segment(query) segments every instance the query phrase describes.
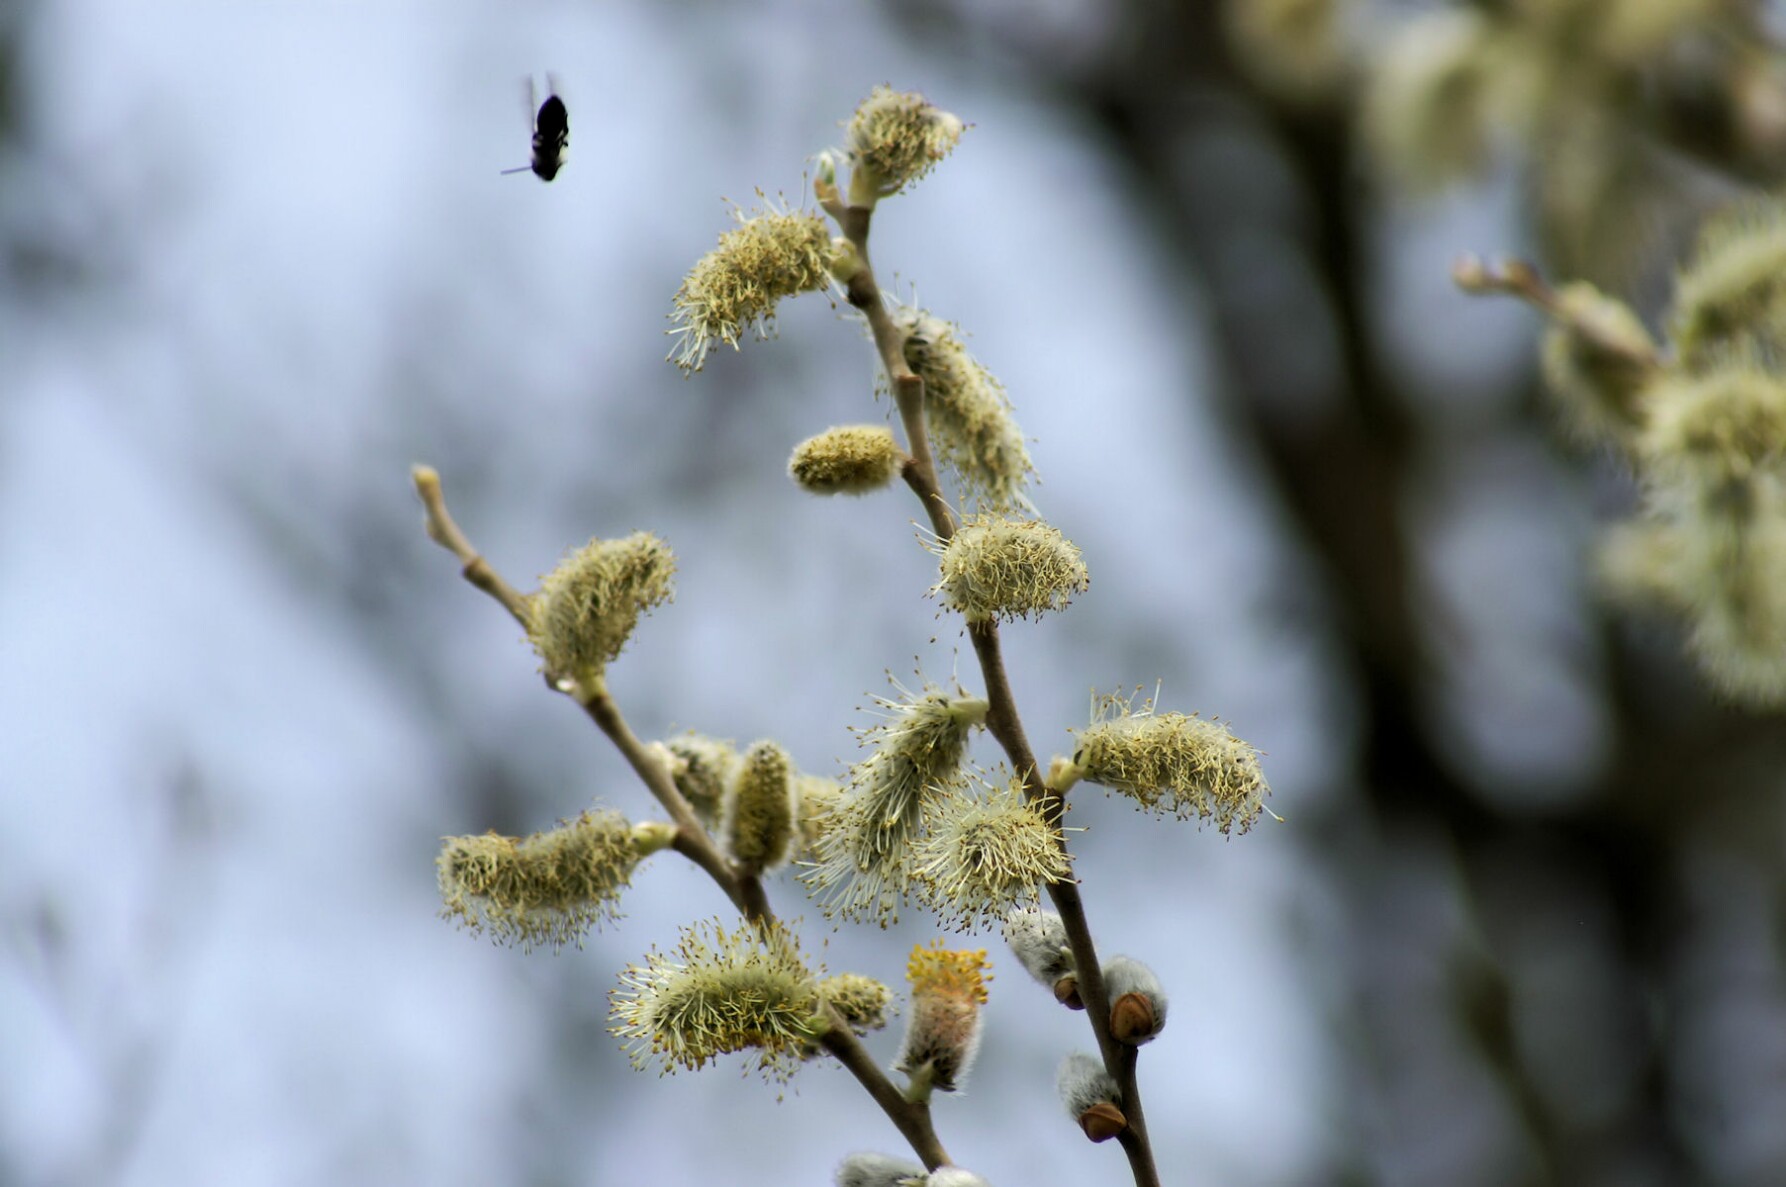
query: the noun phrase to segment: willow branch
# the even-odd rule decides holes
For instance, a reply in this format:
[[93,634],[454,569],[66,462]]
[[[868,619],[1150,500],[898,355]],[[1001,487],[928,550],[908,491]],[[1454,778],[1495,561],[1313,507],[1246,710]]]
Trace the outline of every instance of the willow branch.
[[[676,838],[671,847],[707,873],[743,915],[764,932],[778,924],[759,876],[739,872],[717,848],[656,752],[634,735],[602,679],[589,686],[577,685],[579,703],[588,716],[619,751],[677,826]],[[927,1103],[908,1101],[881,1069],[835,1009],[828,1009],[831,1028],[819,1042],[860,1082],[930,1170],[949,1163],[948,1156],[934,1130]],[[414,466],[411,476],[425,509],[427,535],[462,561],[464,578],[498,602],[525,628],[529,620],[529,599],[509,585],[480,555],[447,511],[438,473],[430,466]],[[557,692],[566,689],[549,676],[546,683]]]
[[[909,460],[902,469],[903,478],[923,506],[937,537],[946,544],[955,534],[955,522],[940,488],[923,413],[925,390],[923,378],[912,371],[904,355],[904,338],[888,313],[872,269],[867,244],[872,208],[846,205],[833,195],[821,195],[821,201],[857,254],[861,264],[846,286],[847,301],[863,314],[892,389],[906,435]],[[1147,1134],[1136,1072],[1136,1050],[1117,1041],[1110,1032],[1110,1005],[1097,952],[1075,881],[1046,884],[1047,893],[1067,932],[1080,992],[1105,1068],[1119,1086],[1127,1127],[1119,1136],[1137,1187],[1161,1187]],[[986,727],[1023,779],[1026,797],[1041,804],[1048,819],[1057,825],[1065,812],[1064,799],[1046,787],[1020,719],[1004,663],[997,621],[969,622],[967,630],[981,668],[988,705]],[[1065,850],[1064,832],[1057,843]]]

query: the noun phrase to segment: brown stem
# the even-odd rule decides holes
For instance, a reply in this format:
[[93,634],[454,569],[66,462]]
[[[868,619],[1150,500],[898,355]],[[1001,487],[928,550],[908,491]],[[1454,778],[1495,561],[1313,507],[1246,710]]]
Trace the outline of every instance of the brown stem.
[[[778,923],[759,877],[738,871],[718,849],[655,752],[632,732],[602,680],[589,687],[577,687],[583,710],[619,750],[678,827],[672,847],[706,872],[746,918],[765,931]],[[948,1157],[933,1129],[928,1104],[906,1100],[833,1008],[830,1013],[831,1028],[820,1041],[861,1083],[930,1170],[949,1163]],[[428,536],[462,560],[465,579],[503,605],[524,627],[528,624],[528,599],[505,582],[483,559],[448,514],[438,474],[433,468],[417,465],[411,475],[426,510]],[[548,685],[561,692],[560,684],[549,677]]]
[[1513,296],[1526,302],[1569,329],[1602,353],[1620,358],[1636,371],[1651,371],[1662,362],[1654,350],[1636,348],[1627,341],[1610,336],[1592,319],[1583,317],[1564,303],[1556,289],[1546,282],[1535,266],[1524,260],[1505,259],[1496,264],[1488,264],[1471,255],[1464,255],[1454,263],[1451,276],[1460,289],[1473,295],[1500,294]]
[[[847,284],[847,300],[865,316],[901,415],[910,459],[902,469],[903,477],[924,508],[939,539],[945,543],[954,536],[955,523],[939,485],[923,416],[924,382],[911,369],[904,355],[904,339],[887,311],[870,263],[867,244],[871,209],[846,205],[834,200],[824,204],[860,258],[860,267]],[[1080,993],[1107,1072],[1115,1079],[1123,1095],[1122,1106],[1129,1125],[1119,1136],[1137,1187],[1161,1187],[1147,1134],[1136,1072],[1136,1050],[1116,1041],[1110,1031],[1109,1001],[1089,925],[1074,881],[1047,884],[1049,898],[1064,924],[1074,958]],[[985,725],[1024,780],[1026,797],[1041,804],[1050,821],[1060,822],[1066,801],[1046,788],[1020,719],[1003,660],[997,621],[969,622],[967,630],[981,667],[989,708]],[[1065,850],[1064,833],[1058,843]]]
[[928,1169],[934,1170],[951,1162],[935,1131],[927,1102],[908,1100],[888,1079],[856,1036],[840,1018],[833,1018],[834,1026],[819,1042],[855,1076],[907,1141]]
[[504,581],[471,545],[447,511],[438,472],[430,466],[418,465],[412,467],[412,481],[426,511],[426,532],[432,540],[455,555],[462,563],[462,574],[467,581],[499,602],[526,629],[530,624],[529,600]]

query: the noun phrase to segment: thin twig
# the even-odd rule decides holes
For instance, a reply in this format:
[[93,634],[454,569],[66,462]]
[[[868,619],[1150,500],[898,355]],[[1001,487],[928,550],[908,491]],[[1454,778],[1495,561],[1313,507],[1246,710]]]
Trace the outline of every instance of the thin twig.
[[[899,408],[910,458],[901,473],[927,513],[936,536],[945,543],[953,537],[956,526],[938,481],[923,414],[924,382],[911,369],[904,355],[904,339],[887,311],[872,268],[867,245],[871,208],[844,205],[834,194],[821,194],[821,201],[859,257],[860,265],[846,286],[848,302],[864,315]],[[1128,1127],[1119,1135],[1137,1187],[1161,1187],[1146,1130],[1136,1072],[1136,1050],[1117,1041],[1111,1033],[1109,1001],[1094,943],[1076,883],[1065,881],[1046,885],[1051,902],[1062,919],[1074,958],[1080,993],[1106,1069],[1119,1086]],[[1027,798],[1042,805],[1049,819],[1058,823],[1065,811],[1064,800],[1045,786],[1019,716],[1004,664],[996,621],[968,623],[968,633],[981,667],[989,709],[985,725],[1023,779]],[[1064,834],[1057,843],[1065,850]]]
[[412,467],[412,481],[426,511],[426,532],[432,540],[455,555],[462,563],[462,574],[467,581],[495,599],[525,628],[530,625],[529,599],[504,581],[472,546],[447,511],[438,473],[432,466],[419,465]]
[[1513,296],[1526,302],[1561,324],[1602,353],[1621,359],[1636,371],[1650,371],[1662,363],[1655,350],[1638,346],[1626,339],[1610,335],[1599,322],[1571,308],[1558,291],[1545,281],[1534,265],[1524,260],[1509,257],[1491,265],[1472,255],[1463,255],[1452,266],[1452,280],[1462,290],[1473,295],[1501,294]]

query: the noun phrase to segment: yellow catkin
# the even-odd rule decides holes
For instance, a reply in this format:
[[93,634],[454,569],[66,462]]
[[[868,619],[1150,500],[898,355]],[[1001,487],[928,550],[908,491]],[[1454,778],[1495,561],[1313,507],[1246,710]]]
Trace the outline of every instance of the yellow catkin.
[[1071,864],[1056,826],[1047,821],[1039,806],[1026,800],[1021,779],[1008,778],[996,785],[982,784],[979,795],[952,794],[937,807],[915,856],[915,867],[926,903],[944,920],[965,929],[990,918],[1002,918],[1016,906],[1036,902],[1041,885],[1071,878]]
[[786,858],[794,836],[793,769],[787,752],[773,741],[765,740],[753,744],[743,755],[727,797],[723,832],[728,851],[747,871],[756,872],[775,867]]
[[553,830],[520,838],[489,834],[445,838],[436,863],[443,914],[475,933],[488,930],[496,940],[529,948],[545,943],[579,942],[586,930],[616,918],[620,892],[628,883],[641,851],[631,825],[616,811],[587,812]]
[[528,632],[547,672],[555,678],[583,683],[598,681],[607,664],[620,654],[642,614],[673,598],[674,558],[667,545],[649,532],[638,532],[618,540],[595,539],[572,554],[543,579],[541,591],[533,600]]
[[789,474],[804,491],[820,495],[843,494],[861,495],[887,486],[898,474],[903,458],[887,426],[859,425],[833,428],[799,443],[789,461]]
[[933,590],[971,622],[1034,617],[1066,608],[1073,596],[1089,588],[1089,574],[1078,549],[1056,529],[1041,521],[1010,519],[995,514],[965,518],[946,545],[931,545],[939,557],[940,580]]
[[1225,835],[1236,827],[1244,834],[1260,815],[1269,787],[1259,766],[1257,752],[1218,721],[1176,713],[1154,714],[1149,704],[1134,712],[1130,700],[1117,696],[1101,699],[1091,726],[1079,732],[1072,764],[1078,777],[1127,795],[1143,808],[1172,813],[1182,819],[1212,819]]
[[930,946],[915,946],[908,962],[907,978],[912,987],[910,1016],[895,1068],[911,1077],[915,1085],[946,1092],[960,1090],[971,1067],[980,1039],[980,1006],[988,1000],[986,986],[988,963],[984,950],[946,950],[939,939]]
[[965,127],[961,119],[930,104],[920,93],[895,91],[878,85],[856,110],[847,128],[849,157],[854,170],[851,199],[859,203],[890,195],[924,176],[956,146]]
[[718,343],[737,348],[744,334],[753,328],[763,338],[771,331],[776,307],[783,298],[828,287],[831,237],[822,218],[809,212],[771,211],[750,216],[734,212],[741,225],[721,235],[718,246],[699,260],[684,279],[673,300],[672,333],[679,341],[670,356],[686,373],[700,370],[709,351]]
[[1034,470],[1023,435],[1002,384],[968,352],[955,326],[917,307],[902,306],[892,311],[895,324],[905,335],[905,361],[925,383],[924,418],[938,464],[956,478],[965,499],[983,510],[1005,513],[1033,510],[1026,490]]
[[771,1078],[785,1081],[810,1052],[812,1041],[824,1033],[827,1024],[819,1012],[820,992],[792,936],[777,926],[765,937],[749,924],[731,933],[712,923],[683,929],[680,943],[672,953],[648,952],[644,965],[629,966],[621,976],[621,986],[611,994],[613,1033],[625,1041],[634,1065],[641,1068],[656,1060],[663,1071],[700,1068],[725,1053],[755,1050],[758,1068]]

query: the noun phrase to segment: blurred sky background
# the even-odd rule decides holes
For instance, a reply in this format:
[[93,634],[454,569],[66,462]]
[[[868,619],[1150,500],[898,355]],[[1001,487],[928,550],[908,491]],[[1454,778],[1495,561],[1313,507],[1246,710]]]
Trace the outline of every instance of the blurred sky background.
[[[1250,197],[1195,267],[1162,234],[1106,128],[1060,93],[1074,70],[1121,58],[1137,35],[1119,6],[979,4],[956,26],[928,7],[824,4],[248,5],[60,0],[15,6],[0,24],[9,93],[0,183],[0,762],[13,819],[0,834],[0,1180],[25,1184],[822,1184],[850,1150],[901,1152],[896,1134],[843,1070],[814,1064],[779,1093],[729,1064],[697,1074],[635,1073],[604,1027],[615,974],[690,921],[726,914],[724,896],[667,853],[641,869],[620,924],[561,954],[497,949],[438,920],[433,860],[443,833],[536,831],[597,801],[647,819],[649,797],[570,701],[547,692],[519,631],[423,534],[408,467],[435,464],[457,520],[502,573],[524,586],[587,537],[656,531],[679,555],[678,599],[642,623],[611,684],[636,731],[780,739],[808,771],[840,773],[886,675],[979,683],[970,647],[923,593],[934,577],[903,487],[857,501],[803,497],[783,471],[793,443],[832,424],[884,419],[863,335],[820,296],[784,305],[778,340],[719,353],[689,381],[664,359],[670,295],[756,188],[802,203],[810,160],[875,83],[918,89],[972,124],[953,158],[877,214],[872,248],[883,283],[967,328],[972,350],[1007,384],[1042,478],[1038,507],[1085,551],[1093,586],[1066,614],[1006,630],[1013,685],[1038,752],[1059,752],[1097,690],[1161,683],[1163,708],[1219,715],[1264,752],[1279,822],[1237,839],[1143,816],[1087,787],[1074,795],[1077,865],[1099,947],[1151,962],[1173,994],[1172,1023],[1140,1064],[1155,1147],[1171,1184],[1535,1183],[1531,1107],[1466,1033],[1454,956],[1474,952],[1515,983],[1511,1042],[1550,1099],[1638,1092],[1605,889],[1519,848],[1466,873],[1440,824],[1362,809],[1365,695],[1343,642],[1349,610],[1273,487],[1252,420],[1291,425],[1335,405],[1339,326],[1291,233],[1315,217],[1258,119],[1215,91],[1152,150],[1161,171]],[[1533,319],[1451,293],[1445,269],[1458,248],[1520,248],[1512,180],[1429,207],[1386,203],[1361,234],[1373,337],[1435,449],[1406,482],[1405,523],[1433,661],[1421,667],[1421,728],[1478,807],[1537,828],[1601,795],[1620,743],[1581,555],[1608,483],[1561,452],[1525,408]],[[1777,921],[1778,807],[1753,863],[1714,851],[1681,869],[1681,894],[1741,904],[1671,969],[1707,995],[1734,966],[1748,995],[1683,1029],[1688,1071],[1746,1053],[1745,1079],[1707,1071],[1679,1125],[1708,1181],[1765,1184],[1786,1165]],[[1054,1100],[1054,1065],[1091,1037],[986,936],[996,966],[983,1053],[966,1095],[935,1105],[950,1153],[997,1185],[1118,1182],[1121,1154],[1084,1142]],[[900,984],[906,951],[932,927],[830,931],[783,876],[771,893],[827,966]],[[553,70],[571,114],[571,161],[556,182],[497,175],[528,155],[519,80]],[[1213,345],[1212,305],[1251,299],[1281,318],[1282,338],[1237,363]],[[1572,1182],[1672,1183],[1640,1149]],[[1270,373],[1277,407],[1238,406],[1235,367]],[[890,1062],[899,1022],[869,1045]]]

